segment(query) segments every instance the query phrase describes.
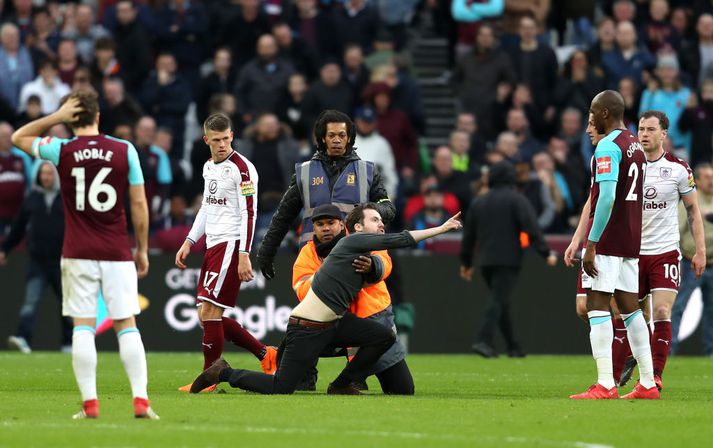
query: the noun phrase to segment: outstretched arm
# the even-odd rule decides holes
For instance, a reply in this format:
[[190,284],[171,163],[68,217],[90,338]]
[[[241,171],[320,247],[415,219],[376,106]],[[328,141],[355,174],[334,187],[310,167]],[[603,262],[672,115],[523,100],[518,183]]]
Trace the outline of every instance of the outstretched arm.
[[462,228],[462,224],[459,219],[462,212],[459,212],[440,226],[428,229],[420,230],[413,230],[409,232],[413,239],[417,242],[434,237],[438,235]]

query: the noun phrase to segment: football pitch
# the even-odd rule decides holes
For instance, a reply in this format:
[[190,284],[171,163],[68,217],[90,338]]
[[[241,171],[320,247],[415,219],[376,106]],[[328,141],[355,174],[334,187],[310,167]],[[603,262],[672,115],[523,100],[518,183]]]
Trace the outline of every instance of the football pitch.
[[[133,419],[129,387],[117,353],[99,353],[98,384],[101,406],[101,419],[73,421],[70,416],[79,410],[81,400],[73,378],[70,355],[55,353],[20,354],[0,352],[0,447],[229,447],[404,447],[520,447],[589,448],[622,447],[701,447],[713,445],[713,359],[682,357],[670,359],[664,379],[664,389],[661,401],[570,401],[567,395],[583,391],[594,381],[594,364],[589,356],[531,356],[527,358],[487,360],[468,355],[412,355],[407,358],[416,383],[416,397],[381,396],[377,380],[371,378],[367,397],[327,396],[324,391],[344,363],[338,359],[321,359],[318,392],[300,392],[292,396],[259,396],[221,385],[222,393],[190,395],[175,390],[192,380],[202,362],[202,354],[149,353],[149,390],[153,407],[161,417],[160,422]],[[255,358],[230,352],[225,356],[235,367],[258,368]],[[623,389],[627,393],[633,386],[633,381]]]

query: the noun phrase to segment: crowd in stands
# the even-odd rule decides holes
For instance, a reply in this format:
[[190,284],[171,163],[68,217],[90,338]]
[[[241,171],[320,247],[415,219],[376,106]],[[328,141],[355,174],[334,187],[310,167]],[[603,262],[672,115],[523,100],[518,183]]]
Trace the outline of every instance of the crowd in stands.
[[[31,188],[30,161],[13,149],[9,138],[14,128],[55,110],[63,96],[73,89],[95,89],[101,97],[101,131],[133,142],[141,156],[151,214],[151,226],[156,246],[170,251],[182,240],[201,201],[203,164],[210,156],[199,126],[210,113],[220,111],[232,117],[236,134],[235,148],[254,163],[260,176],[258,238],[268,225],[297,162],[311,158],[315,147],[310,138],[315,117],[324,109],[338,109],[355,117],[357,154],[376,163],[399,213],[394,226],[422,228],[440,224],[456,210],[466,210],[473,198],[487,190],[488,165],[507,158],[516,166],[517,185],[536,210],[539,226],[548,233],[570,233],[588,193],[592,147],[584,133],[590,100],[605,88],[618,90],[626,100],[626,125],[635,130],[639,112],[652,108],[666,112],[671,122],[668,149],[694,165],[711,161],[713,130],[713,1],[689,0],[136,0],[55,1],[9,0],[0,4],[0,231],[16,214],[22,190]],[[424,81],[451,86],[459,104],[450,135],[442,145],[429,148],[424,139],[430,122],[411,53],[422,34],[447,38],[450,68],[441,76]],[[70,139],[69,130],[56,125],[48,134]]]

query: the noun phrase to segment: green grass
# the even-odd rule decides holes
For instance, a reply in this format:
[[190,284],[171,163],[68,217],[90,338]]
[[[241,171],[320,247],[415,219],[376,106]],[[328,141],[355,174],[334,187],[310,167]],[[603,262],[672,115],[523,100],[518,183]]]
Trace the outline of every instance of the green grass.
[[[502,359],[484,360],[470,355],[444,356],[412,355],[408,359],[416,384],[416,397],[388,397],[377,394],[378,382],[370,378],[371,395],[362,397],[325,396],[324,389],[341,367],[342,360],[320,360],[319,392],[282,396],[261,396],[222,386],[226,393],[189,396],[174,389],[191,381],[203,361],[200,354],[149,353],[150,397],[161,421],[139,421],[132,418],[129,388],[117,353],[100,353],[98,387],[101,403],[101,418],[95,421],[74,421],[69,417],[79,409],[80,399],[72,373],[70,356],[56,353],[38,353],[28,356],[0,352],[0,447],[112,446],[117,447],[228,447],[339,447],[400,446],[431,447],[656,447],[711,446],[713,438],[713,359],[674,357],[667,368],[663,398],[659,401],[616,401],[576,402],[566,399],[569,394],[583,391],[594,379],[594,363],[589,357],[532,356],[521,360]],[[256,368],[258,363],[248,356],[229,353],[226,357],[236,366]]]

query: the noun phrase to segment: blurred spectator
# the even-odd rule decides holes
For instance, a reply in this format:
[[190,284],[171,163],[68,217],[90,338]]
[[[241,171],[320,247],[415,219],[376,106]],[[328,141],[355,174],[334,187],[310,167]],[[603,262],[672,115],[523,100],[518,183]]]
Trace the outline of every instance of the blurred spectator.
[[[578,110],[573,108],[569,108],[564,110],[560,118],[560,130],[555,141],[561,140],[566,144],[567,148],[566,156],[567,164],[570,168],[572,172],[578,174],[577,184],[582,186],[586,182],[588,186],[589,178],[585,178],[585,174],[583,168],[589,165],[590,161],[590,157],[583,158],[581,151],[581,146],[583,135],[583,128],[584,116],[588,116],[588,112],[584,115]],[[555,160],[559,162],[559,158],[555,156]],[[551,145],[553,140],[549,140]]]
[[457,25],[457,31],[458,41],[455,49],[455,53],[460,56],[471,51],[476,41],[476,34],[480,29],[483,20],[500,16],[504,12],[504,0],[489,0],[476,2],[472,2],[467,0],[455,0],[451,2],[450,11]]
[[78,58],[77,50],[74,41],[67,39],[62,39],[59,43],[57,52],[58,56],[57,61],[58,75],[61,81],[67,85],[72,86],[74,82],[75,73],[81,64]]
[[44,6],[33,9],[32,18],[32,30],[25,40],[26,45],[30,50],[35,64],[37,67],[42,60],[56,60],[58,47],[60,39],[60,34],[54,21],[50,16],[49,10]]
[[640,92],[634,79],[630,77],[625,77],[620,80],[618,86],[618,92],[622,95],[625,104],[624,121],[626,128],[633,131],[638,129],[638,107],[640,100]]
[[385,83],[372,83],[367,86],[364,93],[364,100],[373,107],[377,115],[377,128],[379,132],[390,144],[394,154],[398,171],[402,177],[410,177],[412,173],[418,170],[418,148],[417,135],[406,114],[400,110],[392,107],[391,94],[391,88]]
[[408,224],[414,216],[424,208],[424,199],[426,194],[429,189],[436,189],[442,193],[443,199],[443,206],[448,214],[448,216],[452,216],[461,210],[459,201],[453,193],[441,189],[435,176],[431,175],[420,180],[418,187],[414,195],[408,198],[404,207],[403,215],[404,221]]
[[273,24],[272,33],[277,43],[279,56],[293,65],[296,71],[305,75],[310,82],[317,77],[318,67],[317,55],[313,50],[298,37],[293,36],[293,33],[289,25],[283,22]]
[[143,114],[141,107],[135,99],[125,91],[124,84],[120,78],[116,77],[104,80],[103,87],[103,95],[101,103],[101,111],[100,130],[104,133],[111,134],[116,127],[120,125],[129,125],[132,129]]
[[0,80],[0,94],[14,110],[18,110],[20,93],[22,86],[31,81],[34,75],[34,69],[32,60],[29,52],[25,46],[21,45],[20,40],[20,33],[18,28],[15,24],[9,23],[5,23],[0,28],[0,44],[3,46],[0,49]]
[[208,111],[209,103],[212,97],[217,94],[231,93],[235,85],[237,76],[235,71],[232,66],[232,58],[229,47],[220,47],[215,50],[213,57],[213,70],[201,79],[196,97],[196,109],[198,122],[202,123],[209,115]]
[[535,29],[535,34],[540,34],[544,32],[545,28],[545,22],[550,11],[550,0],[505,0],[505,6],[502,23],[502,26],[504,34],[502,38],[504,47],[508,48],[517,46],[519,42],[518,36],[521,26],[523,18],[527,18],[534,19]]
[[461,112],[457,115],[456,122],[456,130],[465,132],[468,134],[470,141],[470,156],[475,163],[480,164],[484,163],[485,155],[487,149],[486,144],[479,131],[478,121],[476,116],[469,112]]
[[314,82],[310,87],[305,96],[302,109],[305,122],[311,126],[322,111],[328,109],[334,109],[346,113],[350,113],[353,107],[353,101],[354,95],[348,83],[342,78],[340,66],[336,61],[328,61],[321,66],[320,73],[320,79]]
[[684,132],[690,132],[692,137],[690,157],[690,166],[694,168],[702,163],[711,163],[713,158],[713,151],[711,148],[711,142],[713,142],[713,79],[708,79],[704,81],[699,95],[692,93],[688,100],[687,105],[680,119],[679,124],[680,130]]
[[537,37],[538,30],[536,21],[532,17],[525,16],[520,19],[519,30],[520,42],[518,46],[511,48],[509,52],[518,81],[526,85],[530,88],[535,103],[547,121],[554,119],[554,91],[557,82],[558,66],[557,59],[553,50],[547,45],[538,42]]
[[559,45],[575,45],[584,47],[588,47],[592,41],[593,21],[598,0],[580,0],[576,1],[562,0],[553,0],[550,13],[550,22],[558,34],[558,39]]
[[92,64],[90,65],[92,85],[96,91],[100,91],[104,80],[110,77],[117,76],[123,76],[123,70],[116,57],[116,47],[115,43],[111,37],[102,37],[97,40],[94,46],[94,58]]
[[689,9],[681,6],[672,9],[670,20],[679,38],[679,50],[685,46],[692,45],[696,39],[696,35],[692,25],[692,18]]
[[407,26],[410,23],[414,16],[416,8],[419,2],[418,0],[377,0],[376,3],[378,9],[378,13],[384,25],[394,37],[395,47],[396,51],[401,51],[405,45],[408,39]]
[[[439,226],[445,222],[451,216],[444,207],[444,195],[437,185],[429,185],[423,195],[423,208],[413,215],[406,228],[416,230],[423,230]],[[419,249],[424,250],[433,250],[433,246],[437,242],[437,238],[427,242],[423,241],[415,246]]]
[[647,89],[643,92],[639,109],[639,115],[648,110],[657,110],[666,113],[670,123],[668,135],[680,158],[685,153],[684,159],[688,159],[690,148],[690,134],[681,132],[678,125],[681,116],[691,94],[691,90],[682,85],[679,76],[679,65],[675,54],[659,55],[656,71],[656,79],[652,79],[648,84]]
[[8,227],[20,209],[28,182],[24,159],[12,151],[13,148],[11,140],[11,136],[14,130],[10,124],[3,121],[0,125],[0,236],[4,236]]
[[541,149],[541,143],[533,137],[530,128],[530,123],[523,109],[512,109],[507,113],[506,130],[516,135],[518,142],[518,152],[523,161],[529,162],[534,154]]
[[452,152],[453,162],[453,170],[465,173],[469,179],[474,179],[477,177],[479,167],[476,163],[475,159],[471,157],[470,136],[467,132],[463,131],[455,130],[450,133],[449,140],[449,146]]
[[173,133],[173,147],[171,151],[172,157],[182,158],[183,150],[185,123],[185,116],[189,105],[192,100],[190,84],[177,72],[177,65],[172,53],[162,53],[157,57],[155,70],[144,83],[139,98],[145,112],[153,116],[159,126],[169,127]]
[[373,43],[376,37],[380,26],[380,22],[378,12],[364,0],[345,0],[343,7],[336,9],[333,16],[334,23],[339,36],[341,46],[351,43],[356,43],[360,45],[367,54],[371,52]]
[[572,157],[573,152],[565,140],[555,137],[551,138],[547,147],[547,151],[551,158],[554,164],[555,174],[555,178],[567,206],[568,216],[575,216],[585,201],[585,197],[589,192],[589,178],[585,179],[584,172],[581,163],[581,159]]
[[709,14],[703,14],[698,19],[696,28],[697,36],[697,40],[691,43],[684,44],[679,53],[679,59],[681,63],[681,68],[691,76],[692,85],[701,86],[703,80],[713,75],[713,15]]
[[256,56],[256,48],[259,37],[270,33],[270,24],[268,18],[261,9],[260,0],[240,0],[240,12],[235,17],[223,24],[222,28],[218,31],[219,35],[219,44],[227,46],[232,49],[233,63],[238,70]]
[[393,63],[393,59],[395,54],[395,46],[393,38],[390,33],[390,32],[385,29],[380,29],[376,36],[372,46],[372,50],[365,59],[365,64],[370,70],[374,70],[378,66]]
[[370,161],[374,163],[383,176],[385,189],[392,202],[396,199],[399,180],[394,155],[391,147],[388,141],[377,132],[376,127],[376,114],[374,110],[368,107],[360,107],[354,114],[356,129],[355,149],[362,160]]
[[[185,235],[189,232],[195,217],[193,213],[188,209],[186,199],[180,196],[173,196],[170,201],[170,209],[163,228],[159,229],[154,233],[153,242],[158,249],[167,252],[173,252],[177,251],[185,240]],[[205,239],[202,239],[191,248],[191,251],[201,253],[205,250]]]
[[342,78],[349,84],[354,95],[354,104],[359,103],[361,93],[370,80],[370,72],[364,63],[364,57],[362,48],[356,44],[351,44],[346,46],[343,54],[342,73]]
[[[160,127],[156,129],[154,145],[159,148],[169,155],[169,160],[172,179],[168,194],[169,199],[178,196],[184,197],[187,193],[188,177],[183,165],[188,163],[181,159],[170,157],[170,153],[172,146],[173,135],[171,129],[164,127]],[[169,205],[164,202],[164,209]],[[161,215],[165,217],[165,212]]]
[[47,115],[54,112],[59,108],[60,100],[70,92],[70,87],[62,82],[57,75],[58,73],[54,62],[45,59],[38,68],[38,75],[36,79],[24,85],[20,94],[20,112],[24,110],[24,106],[29,96],[35,95],[40,98],[43,114]]
[[626,21],[617,23],[616,32],[616,38],[617,48],[606,52],[602,56],[602,65],[605,71],[608,88],[616,88],[620,80],[625,77],[630,77],[635,80],[638,85],[641,85],[643,72],[655,66],[655,59],[647,50],[637,47],[637,33],[633,23]]
[[232,130],[238,135],[241,135],[246,126],[239,114],[237,105],[237,101],[234,95],[229,93],[219,93],[214,95],[209,102],[208,111],[208,115],[218,112],[224,113],[230,117],[233,124]]
[[612,13],[614,20],[618,23],[627,21],[634,23],[637,17],[637,8],[635,3],[631,0],[614,0],[612,8]]
[[8,21],[10,23],[16,24],[20,32],[21,40],[24,44],[28,36],[32,30],[32,12],[33,4],[32,0],[12,0],[12,8],[13,12]]
[[291,26],[302,39],[309,46],[319,55],[323,57],[339,57],[342,50],[342,46],[339,41],[339,36],[337,26],[328,12],[320,10],[317,4],[317,0],[295,0],[296,12],[292,21]]
[[551,155],[547,152],[538,152],[534,157],[532,163],[533,169],[539,179],[548,190],[554,204],[555,215],[552,223],[544,230],[551,233],[561,233],[569,230],[567,222],[568,213],[574,209],[574,203],[570,194],[567,188],[567,184],[563,176],[556,171],[554,161]]
[[308,89],[307,82],[303,74],[299,73],[293,73],[288,80],[287,91],[283,98],[281,105],[277,109],[280,120],[290,128],[294,138],[301,141],[305,141],[309,139],[312,123],[307,121],[304,111],[304,100]]
[[258,214],[255,231],[255,241],[261,241],[279,204],[282,197],[289,184],[295,165],[299,160],[299,145],[292,137],[285,133],[276,115],[269,113],[264,113],[257,118],[254,126],[245,131],[245,136],[238,147],[239,152],[254,163],[260,179],[260,187],[258,191]]
[[257,43],[257,57],[245,65],[239,74],[235,90],[236,97],[239,107],[242,112],[246,123],[253,117],[265,112],[272,112],[276,111],[281,96],[287,86],[288,77],[295,71],[293,65],[288,61],[279,58],[276,40],[272,35],[267,34],[260,37]]
[[522,111],[527,119],[530,130],[534,137],[544,139],[551,133],[550,127],[544,121],[543,113],[536,105],[533,100],[530,88],[524,84],[518,84],[512,91],[509,84],[501,83],[498,87],[496,94],[496,101],[493,108],[492,115],[498,132],[507,128],[507,119],[509,111],[515,109]]
[[433,173],[441,190],[450,192],[454,194],[458,200],[462,211],[465,212],[469,205],[472,196],[468,176],[464,173],[453,170],[453,159],[451,149],[447,146],[440,146],[435,150],[432,161]]
[[518,162],[515,164],[516,174],[516,184],[518,189],[528,200],[533,207],[535,211],[539,228],[544,230],[550,227],[553,223],[555,218],[556,210],[555,202],[549,189],[538,177],[537,173],[532,170],[530,163],[524,162]]
[[452,80],[457,90],[462,110],[474,113],[479,118],[483,133],[488,136],[493,136],[495,132],[495,125],[490,115],[496,99],[497,87],[501,82],[514,85],[516,80],[515,72],[509,57],[506,53],[496,47],[493,27],[489,25],[481,25],[478,31],[475,49],[461,58],[456,66]]
[[616,46],[616,22],[612,19],[608,17],[604,17],[597,23],[597,38],[594,44],[591,45],[587,51],[588,60],[591,65],[598,68],[602,66],[602,58],[605,53],[615,50]]
[[669,20],[669,14],[670,10],[668,0],[651,0],[649,4],[649,16],[642,26],[642,38],[651,54],[656,54],[662,51],[669,52],[678,47],[679,40],[679,36],[676,30]]
[[77,45],[77,50],[80,57],[85,64],[89,64],[93,60],[95,43],[98,39],[110,36],[108,31],[100,25],[95,23],[95,17],[94,12],[91,6],[87,4],[81,4],[76,6],[74,23],[66,23],[67,27],[62,31],[62,37],[74,40]]
[[44,115],[42,111],[42,106],[40,98],[38,95],[33,94],[28,97],[24,105],[24,111],[17,116],[16,123],[18,127],[40,118]]
[[[506,131],[499,134],[495,143],[495,152],[500,154],[508,161],[512,163],[521,159],[519,148],[519,141],[517,136],[514,132]],[[486,162],[490,154],[490,153],[486,153]],[[492,164],[489,161],[488,164]]]
[[583,115],[588,113],[590,104],[593,97],[604,89],[604,79],[589,64],[586,51],[581,50],[575,50],[570,57],[564,67],[561,78],[559,78],[555,91],[555,100],[560,110],[570,107],[575,108]]
[[166,151],[154,144],[156,136],[156,121],[149,116],[144,116],[137,123],[134,130],[135,138],[135,145],[138,153],[145,182],[145,189],[149,210],[150,227],[154,229],[162,225],[162,221],[165,216],[166,204],[173,179],[169,157]]
[[418,85],[410,75],[407,62],[401,55],[397,55],[393,60],[402,62],[400,67],[390,63],[375,67],[371,75],[370,79],[372,83],[384,83],[391,88],[392,107],[406,113],[411,124],[420,135],[425,134],[426,123],[421,91]]
[[119,0],[116,5],[116,14],[117,24],[113,34],[116,44],[116,57],[122,68],[122,75],[127,91],[137,95],[143,81],[147,78],[150,71],[152,62],[151,45],[151,40],[145,26],[137,19],[138,9],[133,0]]

